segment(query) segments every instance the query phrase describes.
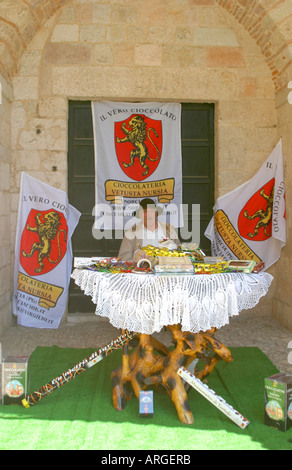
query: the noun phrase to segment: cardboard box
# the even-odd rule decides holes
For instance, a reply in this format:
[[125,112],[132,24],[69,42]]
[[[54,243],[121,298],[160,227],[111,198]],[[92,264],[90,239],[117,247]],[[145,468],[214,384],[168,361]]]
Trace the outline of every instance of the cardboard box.
[[28,364],[29,356],[7,356],[2,364],[2,378],[1,383],[2,405],[15,405],[21,404],[22,399],[27,397],[28,393]]
[[292,427],[292,375],[284,373],[279,373],[265,379],[265,424],[271,427],[284,431]]
[[153,417],[153,391],[140,391],[139,394],[139,416],[142,417]]

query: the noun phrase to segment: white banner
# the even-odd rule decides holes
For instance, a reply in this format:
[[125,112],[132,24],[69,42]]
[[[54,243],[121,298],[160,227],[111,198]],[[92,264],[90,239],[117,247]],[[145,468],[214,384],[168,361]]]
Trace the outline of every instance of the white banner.
[[22,172],[15,249],[15,262],[13,312],[17,317],[18,324],[25,327],[46,328],[54,329],[58,327],[67,305],[68,291],[72,266],[72,249],[71,238],[81,215],[79,211],[68,203],[67,194],[63,191],[54,188]]
[[145,198],[151,198],[154,202],[162,207],[164,212],[160,219],[171,222],[173,226],[180,227],[182,223],[180,211],[182,200],[181,129],[181,105],[177,103],[135,103],[107,102],[92,102],[96,177],[95,214],[96,218],[95,229],[127,229],[138,221],[133,218],[133,211],[138,208],[140,201]]
[[205,236],[211,240],[213,256],[222,256],[227,260],[234,259],[263,261],[266,269],[278,260],[281,254],[281,250],[286,244],[286,223],[285,200],[285,189],[283,172],[282,139],[280,141],[252,179],[217,200],[213,210],[214,214],[205,232]]

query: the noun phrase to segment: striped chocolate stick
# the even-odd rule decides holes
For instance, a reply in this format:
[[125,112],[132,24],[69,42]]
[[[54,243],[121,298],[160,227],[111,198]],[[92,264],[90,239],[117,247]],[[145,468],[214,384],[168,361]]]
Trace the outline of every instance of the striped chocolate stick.
[[230,405],[221,397],[218,395],[211,389],[193,374],[183,367],[177,370],[177,374],[187,382],[195,389],[200,393],[215,406],[228,417],[236,424],[243,429],[247,427],[250,422]]
[[126,332],[110,342],[106,345],[93,353],[89,356],[71,368],[37,390],[22,401],[23,406],[27,408],[39,402],[43,398],[70,381],[96,364],[115,350],[120,348],[138,334],[134,332],[127,332]]

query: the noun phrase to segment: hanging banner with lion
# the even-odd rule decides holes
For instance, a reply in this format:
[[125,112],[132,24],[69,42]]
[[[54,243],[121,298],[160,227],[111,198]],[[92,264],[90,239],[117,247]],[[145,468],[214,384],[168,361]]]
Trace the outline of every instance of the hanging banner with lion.
[[58,327],[66,308],[72,263],[72,255],[71,238],[81,214],[68,203],[67,195],[64,191],[58,190],[22,172],[15,251],[15,270],[13,308],[13,312],[17,317],[18,324],[22,326],[53,329]]
[[205,236],[211,240],[212,255],[221,256],[225,259],[253,260],[257,263],[264,263],[266,270],[280,258],[282,249],[286,244],[286,218],[285,187],[283,169],[282,140],[281,139],[253,178],[217,200],[213,210],[214,214],[205,232]]
[[126,229],[138,221],[133,218],[133,213],[143,198],[150,198],[164,209],[161,217],[176,227],[180,227],[182,223],[180,211],[182,200],[181,135],[181,105],[177,103],[138,103],[110,102],[92,102],[96,178],[95,211],[95,228],[109,230]]

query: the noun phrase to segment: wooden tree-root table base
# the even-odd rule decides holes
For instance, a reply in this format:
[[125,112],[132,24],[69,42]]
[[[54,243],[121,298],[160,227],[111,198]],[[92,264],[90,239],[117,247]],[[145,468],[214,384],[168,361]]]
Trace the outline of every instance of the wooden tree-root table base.
[[148,385],[159,384],[164,387],[174,404],[180,421],[186,424],[192,424],[194,420],[188,401],[186,388],[183,381],[176,371],[182,366],[186,367],[196,359],[202,359],[205,365],[201,370],[195,370],[195,376],[202,380],[208,376],[220,360],[230,363],[233,359],[229,350],[225,345],[215,339],[216,327],[204,332],[194,333],[181,331],[180,325],[166,326],[173,336],[174,348],[169,349],[150,335],[142,334],[137,336],[139,343],[129,355],[129,345],[123,346],[122,365],[111,373],[112,385],[112,393],[113,405],[116,410],[122,411],[126,405],[126,401],[132,398],[133,394],[138,398],[140,390],[146,390]]

